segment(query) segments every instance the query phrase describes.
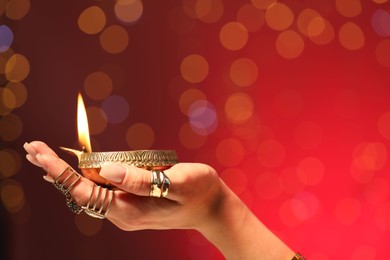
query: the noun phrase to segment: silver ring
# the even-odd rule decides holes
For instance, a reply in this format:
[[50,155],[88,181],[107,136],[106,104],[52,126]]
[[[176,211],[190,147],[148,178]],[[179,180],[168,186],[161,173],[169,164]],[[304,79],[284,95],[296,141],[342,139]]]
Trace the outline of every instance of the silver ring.
[[164,172],[159,170],[152,170],[151,173],[151,181],[150,194],[148,194],[152,197],[158,197],[156,198],[166,197],[168,194],[170,183],[170,179],[166,176]]

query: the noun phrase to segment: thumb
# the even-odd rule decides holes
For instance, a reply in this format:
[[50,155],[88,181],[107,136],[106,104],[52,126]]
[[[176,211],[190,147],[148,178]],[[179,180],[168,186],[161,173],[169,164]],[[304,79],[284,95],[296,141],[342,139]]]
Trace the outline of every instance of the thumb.
[[116,163],[115,163],[102,166],[100,173],[101,176],[106,179],[114,185],[120,189],[133,194],[141,196],[149,196],[150,192],[151,182],[151,172],[131,165]]

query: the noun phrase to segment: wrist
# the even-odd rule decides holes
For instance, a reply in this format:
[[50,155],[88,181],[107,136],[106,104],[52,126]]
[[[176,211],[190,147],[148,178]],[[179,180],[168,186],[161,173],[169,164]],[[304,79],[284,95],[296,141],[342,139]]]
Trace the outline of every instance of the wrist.
[[229,256],[236,255],[237,250],[241,245],[238,243],[240,231],[242,227],[251,213],[244,203],[222,182],[221,189],[219,193],[217,201],[218,205],[216,205],[210,209],[207,219],[195,229],[198,231],[224,254],[225,258],[233,258]]
[[223,182],[222,193],[220,204],[215,211],[210,216],[209,221],[202,226],[197,230],[204,235],[208,240],[218,248],[227,259],[255,259],[262,255],[264,259],[284,259],[289,260],[293,258],[294,252],[269,230]]

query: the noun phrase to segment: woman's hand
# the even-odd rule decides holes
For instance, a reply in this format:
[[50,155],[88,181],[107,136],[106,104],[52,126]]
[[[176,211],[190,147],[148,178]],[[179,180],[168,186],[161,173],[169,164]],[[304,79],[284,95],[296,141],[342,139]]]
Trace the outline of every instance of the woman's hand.
[[[99,174],[120,189],[114,190],[114,195],[107,218],[121,229],[128,230],[153,229],[167,229],[190,228],[199,229],[205,222],[209,222],[224,197],[222,183],[214,169],[204,164],[192,163],[182,163],[175,165],[164,172],[169,178],[171,183],[168,194],[165,198],[150,197],[151,179],[151,172],[126,164],[117,163],[103,166]],[[51,181],[57,178],[60,173],[69,166],[66,162],[59,158],[54,151],[44,143],[39,141],[28,143],[23,146],[27,152],[27,159],[32,163],[44,169],[47,173],[45,179]],[[78,205],[83,206],[87,204],[94,183],[83,177],[70,190],[71,195]]]

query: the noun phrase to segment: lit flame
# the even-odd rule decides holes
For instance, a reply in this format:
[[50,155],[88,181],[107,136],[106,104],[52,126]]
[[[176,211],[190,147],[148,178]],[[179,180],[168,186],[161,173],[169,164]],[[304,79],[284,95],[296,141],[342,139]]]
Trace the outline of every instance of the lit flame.
[[85,152],[92,152],[90,140],[89,133],[88,121],[85,107],[81,94],[79,93],[78,97],[77,118],[78,136],[79,142]]

